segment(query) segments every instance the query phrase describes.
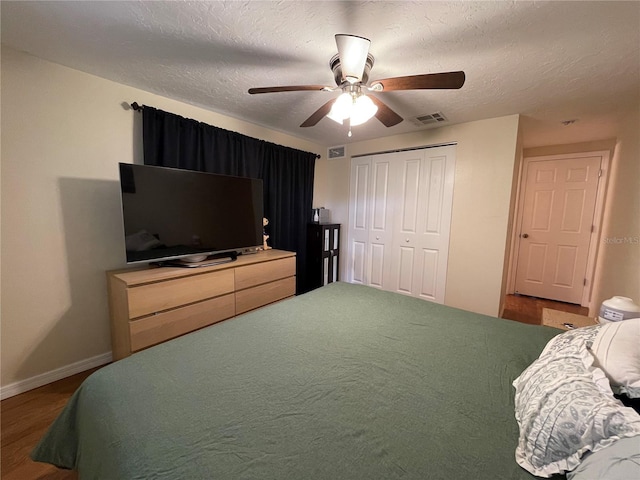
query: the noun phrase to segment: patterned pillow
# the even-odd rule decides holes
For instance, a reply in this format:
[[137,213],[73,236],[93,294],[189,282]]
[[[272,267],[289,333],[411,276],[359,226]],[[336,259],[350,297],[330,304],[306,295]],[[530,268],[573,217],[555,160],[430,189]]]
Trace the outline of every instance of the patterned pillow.
[[552,339],[535,362],[528,367],[513,383],[516,389],[515,400],[515,414],[520,430],[519,444],[516,450],[516,461],[531,474],[545,477],[571,470],[578,466],[582,455],[589,451],[595,452],[622,438],[640,435],[640,415],[614,398],[608,380],[602,370],[593,366],[594,359],[588,349],[591,345],[600,327],[596,326],[568,331]]

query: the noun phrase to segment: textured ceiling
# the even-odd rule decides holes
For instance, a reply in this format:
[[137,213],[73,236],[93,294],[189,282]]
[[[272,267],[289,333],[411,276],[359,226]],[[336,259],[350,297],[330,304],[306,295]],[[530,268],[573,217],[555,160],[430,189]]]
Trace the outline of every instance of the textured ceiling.
[[335,33],[347,33],[368,37],[375,62],[369,79],[457,70],[465,70],[467,81],[461,90],[383,92],[380,97],[406,120],[388,129],[375,119],[353,129],[353,141],[420,130],[410,119],[440,110],[452,124],[518,113],[526,116],[525,126],[531,130],[559,127],[561,120],[580,119],[572,128],[604,126],[617,112],[640,105],[640,2],[531,2],[523,1],[457,2],[253,1],[209,2],[157,1],[127,2],[117,1],[21,2],[1,1],[1,43],[66,66],[330,146],[348,142],[345,128],[325,118],[312,128],[298,127],[307,117],[337,93],[319,92],[296,92],[248,95],[249,87],[308,84],[335,85],[328,61],[336,52]]

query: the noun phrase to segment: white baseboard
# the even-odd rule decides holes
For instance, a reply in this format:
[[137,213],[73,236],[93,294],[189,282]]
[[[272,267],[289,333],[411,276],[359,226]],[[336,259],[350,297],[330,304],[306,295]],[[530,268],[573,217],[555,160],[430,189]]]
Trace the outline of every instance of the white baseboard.
[[30,378],[9,384],[0,388],[0,400],[2,400],[39,387],[67,377],[108,363],[112,361],[112,352],[106,352],[106,353],[80,361],[74,363],[51,371],[40,374]]

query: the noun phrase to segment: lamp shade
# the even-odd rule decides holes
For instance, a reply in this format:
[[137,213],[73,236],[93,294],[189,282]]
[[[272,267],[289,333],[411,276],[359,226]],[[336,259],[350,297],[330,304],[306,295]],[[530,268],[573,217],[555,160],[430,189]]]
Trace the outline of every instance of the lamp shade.
[[337,34],[335,37],[339,55],[343,79],[352,84],[361,81],[363,74],[371,41],[365,38],[351,35]]
[[368,96],[364,95],[359,95],[353,104],[350,117],[350,124],[353,126],[359,125],[364,123],[373,117],[377,112],[378,108]]
[[338,123],[343,124],[344,120],[350,117],[353,106],[352,94],[344,92],[336,100],[333,105],[330,111],[327,115],[327,117],[337,122]]

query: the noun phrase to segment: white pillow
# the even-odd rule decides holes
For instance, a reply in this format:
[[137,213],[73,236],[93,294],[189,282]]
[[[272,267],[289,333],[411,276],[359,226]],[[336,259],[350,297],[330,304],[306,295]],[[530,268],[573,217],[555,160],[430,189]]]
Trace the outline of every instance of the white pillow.
[[604,324],[600,327],[591,347],[591,352],[595,358],[594,365],[602,369],[605,373],[615,393],[625,393],[631,398],[640,398],[640,318],[626,320]]

